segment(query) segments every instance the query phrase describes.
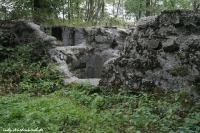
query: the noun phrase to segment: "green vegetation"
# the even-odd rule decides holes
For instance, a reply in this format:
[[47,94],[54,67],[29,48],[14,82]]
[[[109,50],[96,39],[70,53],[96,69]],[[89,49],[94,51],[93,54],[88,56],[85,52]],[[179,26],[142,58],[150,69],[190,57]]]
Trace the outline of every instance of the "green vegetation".
[[[5,41],[4,40],[0,46],[0,57],[1,55],[0,64],[0,94],[4,94],[12,92],[15,93],[30,92],[34,94],[32,95],[40,95],[44,93],[46,94],[54,91],[60,88],[60,82],[62,81],[62,77],[59,76],[53,64],[50,64],[50,61],[48,56],[47,56],[44,44],[39,44],[35,43],[23,45],[15,46],[11,45],[9,42]],[[4,38],[4,36],[1,37]]]
[[196,93],[200,95],[200,83],[198,83],[190,89],[192,89],[192,90],[196,92]]
[[125,5],[126,11],[127,9],[127,14],[134,14],[137,20],[142,17],[145,16],[156,15],[160,14],[161,11],[165,10],[169,10],[186,9],[193,9],[195,10],[199,8],[199,5],[200,3],[195,0],[190,1],[186,0],[154,0],[156,1],[148,0],[139,0],[141,1],[135,0],[126,0]]
[[56,25],[79,26],[83,27],[88,26],[104,25],[113,26],[121,26],[129,24],[130,25],[134,25],[136,21],[142,17],[146,16],[155,15],[159,15],[161,11],[166,10],[185,9],[189,9],[198,10],[200,6],[199,0],[138,0],[81,0],[27,0],[0,0],[0,19],[5,20],[15,20],[24,19],[33,20],[35,23],[43,25]]
[[11,94],[1,97],[0,102],[1,117],[0,118],[0,130],[4,129],[13,128],[35,129],[36,128],[42,129],[46,132],[56,132],[60,131],[69,132],[136,132],[150,132],[148,133],[157,132],[175,133],[184,132],[198,133],[200,130],[200,108],[195,106],[182,106],[181,102],[179,102],[179,93],[169,96],[165,96],[159,99],[157,99],[155,95],[142,93],[138,96],[125,94],[121,93],[117,94],[113,94],[93,93],[95,88],[89,85],[84,85],[72,84],[64,87],[62,89],[51,94],[34,97],[28,93],[18,94]]
[[180,132],[196,133],[200,132],[200,107],[192,104],[192,102],[186,90],[185,91],[170,93],[160,96],[160,93],[164,93],[159,87],[153,94],[141,93],[138,95],[130,94],[123,92],[123,88],[117,94],[105,92],[103,88],[99,87],[95,87],[88,84],[74,84],[62,85],[62,77],[58,74],[56,69],[53,64],[49,61],[43,44],[27,44],[8,48],[10,44],[7,42],[2,41],[0,52],[0,55],[4,55],[4,58],[1,58],[0,67],[0,91],[1,95],[0,100],[0,132],[6,129],[42,129],[45,133],[70,132],[77,132],[84,133],[90,132],[97,133],[106,132],[115,133],[119,132],[136,133],[166,133],[182,133]]
[[175,68],[169,73],[174,76],[179,76],[183,77],[189,74],[188,68],[183,66]]
[[[91,86],[90,84],[72,84],[62,85],[63,77],[59,75],[56,68],[49,58],[44,43],[33,43],[17,45],[9,41],[12,36],[8,33],[0,32],[0,133],[7,129],[41,129],[46,133],[69,132],[78,132],[83,133],[87,132],[98,133],[106,132],[111,133],[123,132],[132,133],[200,133],[200,107],[195,105],[188,92],[184,89],[178,92],[170,92],[166,93],[162,88],[155,88],[154,93],[140,93],[136,95],[125,92],[123,88],[117,93],[104,92],[105,88]],[[140,17],[158,14],[164,9],[198,9],[200,4],[195,0],[191,1],[178,0],[178,2],[173,0],[156,1],[144,0],[139,1],[133,0],[120,1],[120,0],[61,0],[42,0],[44,1],[34,0],[29,1],[21,0],[1,0],[8,5],[0,4],[0,19],[7,20],[29,19],[42,25],[58,25],[79,26],[83,27],[88,26],[109,24],[107,26],[121,25],[133,15],[137,21]],[[187,67],[180,67],[172,70],[171,73],[174,76],[179,76],[183,77],[189,74]],[[105,9],[105,4],[110,4],[110,7],[113,8],[111,16]],[[200,85],[198,80],[197,86],[191,89],[199,92]],[[62,42],[58,42],[58,45],[63,46]],[[62,18],[58,17],[61,12]],[[126,14],[123,14],[125,10],[126,8]]]
[[177,59],[180,60],[184,60],[186,58],[184,54],[180,52],[180,53],[177,54]]

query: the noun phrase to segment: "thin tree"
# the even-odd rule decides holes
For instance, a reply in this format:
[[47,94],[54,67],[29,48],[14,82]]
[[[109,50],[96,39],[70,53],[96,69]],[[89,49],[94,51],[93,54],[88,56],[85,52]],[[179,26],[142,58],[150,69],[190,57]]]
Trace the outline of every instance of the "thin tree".
[[33,18],[35,23],[40,23],[40,19],[39,14],[41,6],[41,4],[40,0],[34,0],[34,4],[33,2],[34,6],[33,4],[34,14],[34,18]]
[[150,8],[151,4],[150,0],[146,0],[146,16],[150,16],[151,15]]

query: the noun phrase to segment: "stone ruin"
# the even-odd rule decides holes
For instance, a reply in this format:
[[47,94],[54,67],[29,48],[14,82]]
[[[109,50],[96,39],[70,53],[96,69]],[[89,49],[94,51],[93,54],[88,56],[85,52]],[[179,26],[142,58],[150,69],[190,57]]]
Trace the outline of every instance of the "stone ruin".
[[[118,89],[122,87],[127,91],[134,93],[141,91],[145,91],[152,92],[158,88],[167,91],[172,90],[177,91],[186,88],[193,98],[199,101],[200,89],[200,11],[180,10],[176,10],[174,11],[164,11],[158,16],[145,17],[140,19],[135,29],[125,29],[113,27],[80,28],[70,27],[52,27],[52,34],[54,37],[47,35],[41,31],[39,26],[31,22],[23,21],[16,24],[14,29],[19,29],[14,31],[17,35],[16,40],[22,43],[31,42],[45,42],[46,44],[50,44],[49,53],[51,57],[57,64],[59,70],[66,78],[66,82],[88,82],[88,79],[93,79],[96,81],[90,80],[91,84],[103,86],[108,91],[118,91]],[[55,41],[57,37],[59,41]]]
[[[1,28],[7,28],[7,32],[12,32],[12,39],[16,44],[20,45],[26,43],[35,43],[36,46],[39,42],[45,44],[37,51],[35,51],[37,55],[45,52],[44,50],[48,49],[48,52],[51,58],[56,64],[59,71],[66,78],[65,83],[76,82],[89,82],[94,85],[98,85],[102,73],[103,65],[106,61],[112,58],[116,58],[120,56],[120,50],[124,43],[127,36],[130,36],[132,32],[130,29],[125,29],[114,27],[108,27],[86,28],[80,28],[60,26],[56,27],[52,27],[52,36],[48,35],[44,32],[45,28],[35,24],[30,21],[23,21],[12,22],[2,22]],[[9,28],[6,26],[9,25]]]
[[56,37],[60,42],[60,46],[56,46],[56,47],[50,50],[51,58],[56,61],[59,65],[59,69],[67,79],[66,82],[83,81],[90,79],[91,83],[97,85],[100,79],[102,74],[103,64],[107,61],[113,58],[116,58],[120,56],[120,50],[125,42],[126,37],[130,36],[132,32],[130,29],[124,29],[113,27],[84,28],[66,27],[52,27],[52,35]]
[[142,91],[146,91],[151,92],[159,88],[165,90],[165,91],[174,90],[174,91],[179,90],[186,88],[191,95],[196,99],[199,99],[200,91],[200,11],[178,10],[174,11],[163,11],[160,16],[155,16],[145,17],[140,19],[135,30],[132,35],[127,38],[125,43],[120,53],[120,57],[110,60],[105,63],[102,76],[100,81],[100,85],[105,87],[108,91],[115,91],[122,86],[128,91],[135,93]]

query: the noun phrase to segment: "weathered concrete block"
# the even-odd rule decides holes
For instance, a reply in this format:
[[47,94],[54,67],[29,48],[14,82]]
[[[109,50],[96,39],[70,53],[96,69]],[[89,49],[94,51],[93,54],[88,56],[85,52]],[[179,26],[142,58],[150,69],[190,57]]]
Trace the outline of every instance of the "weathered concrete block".
[[142,29],[147,27],[150,26],[154,26],[156,23],[156,17],[154,16],[150,16],[148,17],[144,17],[140,18],[137,24],[137,28],[142,28]]
[[75,28],[74,40],[74,44],[75,46],[81,44],[85,44],[86,42],[86,33],[85,28]]
[[171,38],[173,39],[169,39],[165,42],[163,42],[162,47],[163,45],[163,50],[166,52],[170,52],[175,51],[179,49],[179,46],[176,42],[176,38]]
[[74,46],[75,44],[74,45],[75,39],[74,38],[75,32],[73,27],[63,27],[62,30],[62,37],[63,45],[66,46]]
[[151,49],[157,50],[161,48],[162,46],[161,42],[157,40],[150,40],[146,43],[148,43],[148,48]]

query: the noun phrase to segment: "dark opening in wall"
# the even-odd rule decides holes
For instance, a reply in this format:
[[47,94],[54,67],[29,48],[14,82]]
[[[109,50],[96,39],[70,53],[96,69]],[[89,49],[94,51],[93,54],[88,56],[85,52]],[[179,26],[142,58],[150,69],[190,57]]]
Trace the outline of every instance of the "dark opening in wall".
[[58,40],[62,41],[62,27],[58,26],[54,26],[53,28],[52,26],[52,36],[56,37]]
[[114,48],[118,46],[116,39],[114,39],[110,46],[112,49],[116,49]]

